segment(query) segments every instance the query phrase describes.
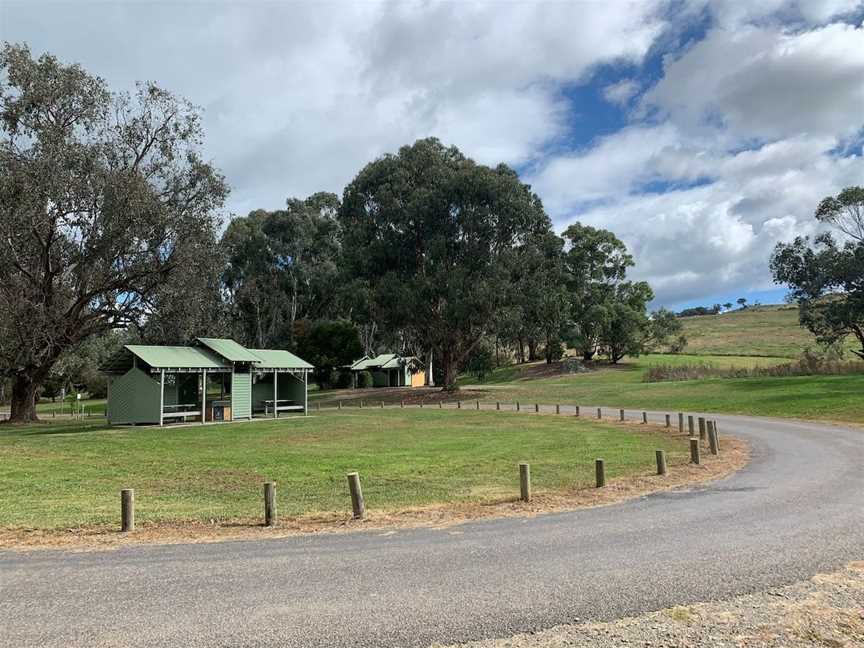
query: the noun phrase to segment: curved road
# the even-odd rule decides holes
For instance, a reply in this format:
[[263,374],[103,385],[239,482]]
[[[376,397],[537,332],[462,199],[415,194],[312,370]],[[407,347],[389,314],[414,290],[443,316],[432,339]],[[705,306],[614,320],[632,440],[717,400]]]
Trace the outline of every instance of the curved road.
[[607,507],[521,519],[512,518],[470,523],[444,530],[422,529],[196,545],[127,547],[117,551],[93,553],[43,552],[0,552],[0,646],[30,646],[422,646],[510,634],[580,620],[607,619],[700,600],[708,600],[790,583],[864,556],[864,431],[834,426],[744,417],[717,416],[721,430],[749,440],[753,448],[752,462],[738,474],[696,489],[661,493]]

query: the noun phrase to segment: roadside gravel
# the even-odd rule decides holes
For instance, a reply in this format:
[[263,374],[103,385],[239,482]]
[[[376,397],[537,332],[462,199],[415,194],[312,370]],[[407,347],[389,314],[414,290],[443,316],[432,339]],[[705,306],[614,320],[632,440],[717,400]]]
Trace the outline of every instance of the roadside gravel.
[[454,645],[449,648],[554,648],[585,646],[601,648],[615,646],[697,648],[801,648],[819,646],[846,648],[864,646],[864,562],[853,562],[840,571],[818,575],[804,582],[755,594],[736,597],[726,601],[674,607],[657,612],[610,622],[564,625],[537,633],[516,635],[510,638]]

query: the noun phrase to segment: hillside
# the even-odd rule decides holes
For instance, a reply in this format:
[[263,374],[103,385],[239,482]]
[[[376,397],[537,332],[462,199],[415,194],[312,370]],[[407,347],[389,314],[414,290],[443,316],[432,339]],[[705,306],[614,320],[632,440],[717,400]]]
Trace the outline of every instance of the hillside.
[[692,354],[767,356],[797,358],[806,347],[816,345],[815,337],[807,330],[799,326],[797,307],[788,305],[767,305],[729,312],[724,314],[681,318],[688,341],[685,353]]

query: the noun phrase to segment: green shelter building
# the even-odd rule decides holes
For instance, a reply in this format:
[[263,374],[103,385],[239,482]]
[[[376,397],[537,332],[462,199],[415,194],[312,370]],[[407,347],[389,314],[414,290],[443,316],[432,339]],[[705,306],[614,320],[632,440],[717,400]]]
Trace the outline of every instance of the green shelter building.
[[373,387],[421,387],[427,384],[425,371],[422,362],[414,356],[401,356],[397,354],[381,354],[375,357],[366,356],[354,362],[350,367],[352,375],[352,386],[357,388],[357,375],[361,372],[368,372],[372,375]]
[[107,417],[110,424],[159,424],[180,421],[225,421],[278,416],[280,412],[308,412],[308,377],[314,366],[285,350],[249,349],[230,339],[198,338],[192,346],[126,345],[99,368],[108,378]]

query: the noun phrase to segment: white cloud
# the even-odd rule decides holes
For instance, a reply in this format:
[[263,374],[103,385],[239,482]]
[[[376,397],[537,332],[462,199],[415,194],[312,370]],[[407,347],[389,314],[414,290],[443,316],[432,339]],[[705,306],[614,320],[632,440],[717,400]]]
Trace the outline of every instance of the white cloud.
[[610,85],[605,88],[603,92],[604,98],[610,103],[617,105],[623,106],[627,105],[630,101],[640,90],[640,86],[638,82],[632,79],[625,79]]

